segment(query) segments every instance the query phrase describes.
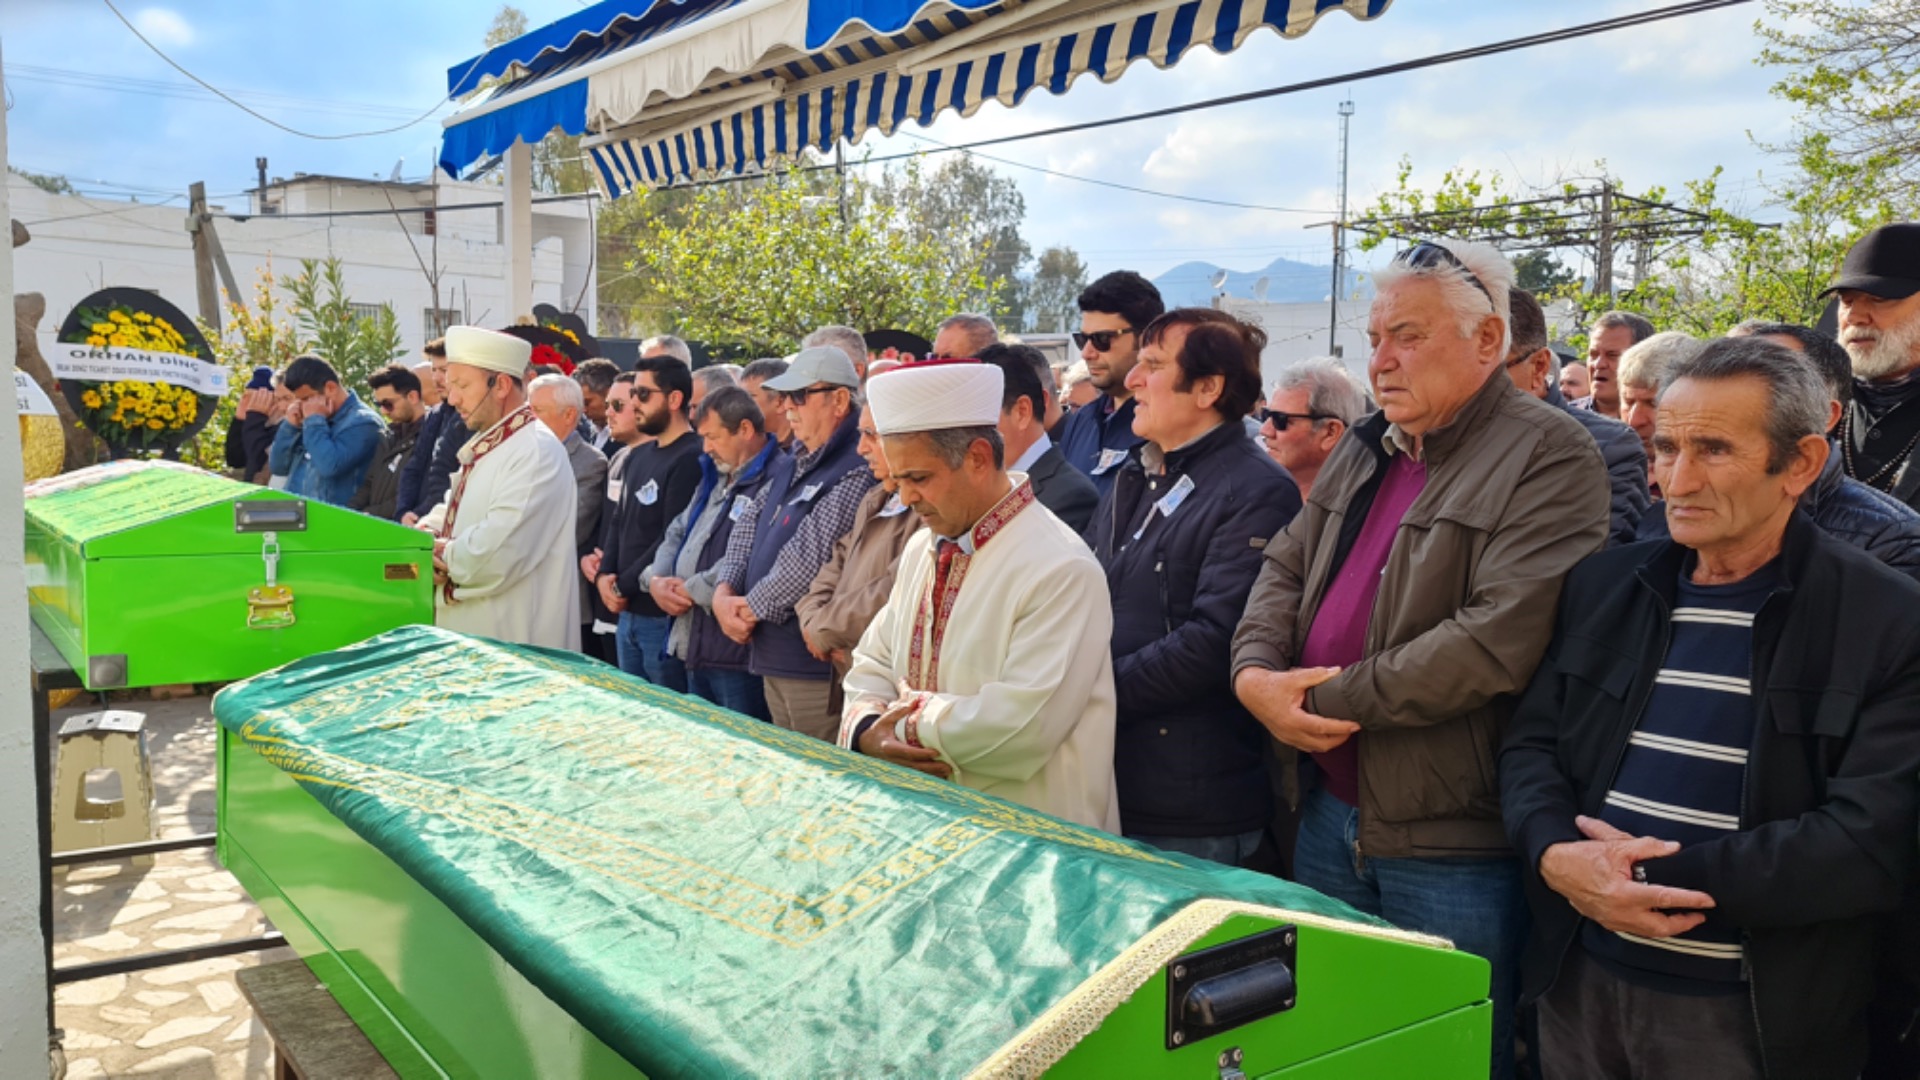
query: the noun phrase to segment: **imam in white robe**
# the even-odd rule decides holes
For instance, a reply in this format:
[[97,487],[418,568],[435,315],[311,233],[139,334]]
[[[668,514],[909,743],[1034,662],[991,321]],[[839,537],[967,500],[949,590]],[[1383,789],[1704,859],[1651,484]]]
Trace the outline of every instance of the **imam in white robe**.
[[1104,572],[1079,536],[1035,500],[1025,478],[1014,473],[1015,489],[971,530],[952,559],[941,597],[934,597],[938,540],[925,528],[908,541],[889,600],[852,652],[841,741],[846,746],[856,722],[900,698],[902,685],[926,692],[916,737],[954,769],[953,781],[1066,820],[1116,833],[1120,826],[1112,763],[1117,709],[1111,662],[1112,612]]
[[453,530],[442,555],[453,589],[436,588],[436,625],[445,629],[517,643],[578,650],[580,626],[574,529],[576,489],[567,451],[550,430],[523,407],[463,445],[447,496],[419,524],[442,536],[450,512]]

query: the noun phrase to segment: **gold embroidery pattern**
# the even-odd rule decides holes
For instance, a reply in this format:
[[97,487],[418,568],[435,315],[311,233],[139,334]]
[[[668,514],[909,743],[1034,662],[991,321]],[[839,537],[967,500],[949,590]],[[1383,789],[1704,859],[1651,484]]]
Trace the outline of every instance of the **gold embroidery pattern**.
[[[1174,864],[1104,833],[1059,821],[950,783],[891,766],[644,684],[592,662],[525,654],[417,628],[408,631],[422,642],[408,662],[297,699],[297,709],[264,708],[237,729],[245,743],[303,784],[360,793],[397,812],[410,812],[485,834],[622,883],[785,946],[800,947],[939,870],[952,858],[998,836],[1039,837],[1136,862]],[[671,834],[598,829],[588,815],[553,813],[495,793],[523,791],[540,774],[532,763],[559,755],[576,763],[617,761],[646,780],[616,794],[636,811],[630,820],[660,822],[662,828],[739,827],[743,810],[779,804],[792,784],[838,784],[855,776],[942,801],[959,813],[919,837],[899,838],[884,828],[856,785],[833,814],[799,818],[775,837],[777,849],[759,869],[777,879],[776,864],[807,864],[824,877],[804,896],[753,879],[755,867],[712,867],[670,851]],[[379,742],[358,738],[425,720],[506,728],[519,752],[513,760],[490,761],[476,780],[458,782],[417,775],[314,743],[333,733],[350,749]],[[568,716],[593,718],[570,721],[553,713],[555,701],[569,702]],[[662,711],[681,722],[663,737]],[[297,672],[277,675],[297,692]]]

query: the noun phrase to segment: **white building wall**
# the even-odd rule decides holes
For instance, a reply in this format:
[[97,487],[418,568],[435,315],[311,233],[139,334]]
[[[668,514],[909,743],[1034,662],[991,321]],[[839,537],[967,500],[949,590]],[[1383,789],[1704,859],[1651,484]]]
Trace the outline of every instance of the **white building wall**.
[[[1280,369],[1296,361],[1332,355],[1329,339],[1330,310],[1326,303],[1272,303],[1222,296],[1215,306],[1239,319],[1259,325],[1269,337],[1261,361],[1263,379],[1270,388]],[[1341,346],[1345,365],[1365,384],[1367,361],[1370,351],[1365,332],[1369,300],[1352,300],[1341,303],[1338,331],[1334,342]]]
[[[255,214],[242,221],[216,217],[215,226],[244,299],[250,304],[259,269],[270,266],[277,278],[297,272],[301,258],[341,257],[349,296],[356,303],[393,305],[405,348],[413,355],[428,339],[427,313],[435,304],[423,265],[440,267],[439,306],[479,325],[502,326],[514,320],[507,308],[497,206],[436,212],[435,236],[424,236],[425,216],[291,217],[295,213],[388,209],[380,186],[315,181],[286,189],[284,214]],[[45,294],[50,314],[40,329],[42,348],[52,345],[61,318],[87,294],[110,285],[152,289],[190,315],[197,314],[191,245],[181,204],[145,205],[47,194],[17,177],[7,177],[14,217],[27,225],[33,241],[16,252],[16,289]],[[582,312],[592,328],[596,285],[587,212],[582,200],[535,205],[534,302]],[[441,184],[437,190],[416,189],[443,205],[499,202],[500,190],[483,185]],[[409,187],[392,188],[396,205],[409,206]],[[254,206],[237,203],[230,208],[237,215],[253,214]]]

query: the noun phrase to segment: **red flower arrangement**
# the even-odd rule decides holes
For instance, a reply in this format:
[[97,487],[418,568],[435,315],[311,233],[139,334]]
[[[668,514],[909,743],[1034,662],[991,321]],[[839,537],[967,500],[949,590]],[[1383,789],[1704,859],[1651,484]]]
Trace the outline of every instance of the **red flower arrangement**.
[[576,366],[574,362],[558,349],[548,344],[537,344],[532,348],[531,363],[537,365],[551,366],[558,369],[561,373],[570,377],[574,374]]

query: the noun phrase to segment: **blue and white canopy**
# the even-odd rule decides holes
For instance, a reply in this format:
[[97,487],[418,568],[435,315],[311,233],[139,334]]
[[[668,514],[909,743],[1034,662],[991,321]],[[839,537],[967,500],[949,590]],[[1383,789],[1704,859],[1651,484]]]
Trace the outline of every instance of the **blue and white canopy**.
[[990,98],[1012,107],[1038,86],[1060,95],[1084,72],[1111,83],[1138,59],[1169,68],[1197,44],[1228,53],[1263,26],[1289,38],[1304,34],[1324,14],[1338,9],[1364,21],[1379,17],[1391,0],[741,0],[607,0],[452,67],[448,87],[456,95],[487,87],[447,121],[439,164],[451,174],[504,151],[516,140],[535,143],[555,128],[584,138],[598,182],[609,196],[718,175],[756,171],[808,148],[827,151],[840,139],[856,144],[869,129],[890,134],[906,119],[926,126],[947,109],[970,115]]

